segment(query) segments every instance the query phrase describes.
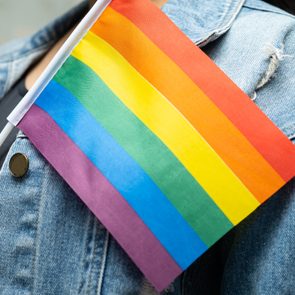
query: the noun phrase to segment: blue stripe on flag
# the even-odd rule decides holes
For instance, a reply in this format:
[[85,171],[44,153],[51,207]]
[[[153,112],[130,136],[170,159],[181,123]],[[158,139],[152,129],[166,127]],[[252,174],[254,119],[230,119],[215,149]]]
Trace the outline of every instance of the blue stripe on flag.
[[148,175],[145,172],[92,116],[76,98],[67,90],[56,82],[51,81],[37,100],[35,104],[47,112],[60,127],[75,143],[93,163],[105,176],[133,208],[162,244],[183,270],[185,269],[208,248],[201,240],[197,234],[183,218]]

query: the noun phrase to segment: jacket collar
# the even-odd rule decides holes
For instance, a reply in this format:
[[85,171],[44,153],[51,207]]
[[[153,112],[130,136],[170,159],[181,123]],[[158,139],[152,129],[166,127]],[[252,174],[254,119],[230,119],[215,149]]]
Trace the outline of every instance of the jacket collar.
[[163,7],[162,9],[175,24],[198,46],[203,46],[216,39],[227,31],[231,26],[241,9],[245,1],[246,0],[208,0],[204,1],[196,0],[169,0]]
[[[55,43],[87,13],[88,7],[88,1],[85,1],[61,17],[52,22],[44,28],[30,37],[12,42],[0,47],[0,100],[9,90],[24,74],[32,64],[36,63]],[[168,0],[162,9],[165,14],[197,45],[202,46],[216,39],[228,30],[239,12],[245,0],[206,0],[206,6],[203,1],[195,0]]]

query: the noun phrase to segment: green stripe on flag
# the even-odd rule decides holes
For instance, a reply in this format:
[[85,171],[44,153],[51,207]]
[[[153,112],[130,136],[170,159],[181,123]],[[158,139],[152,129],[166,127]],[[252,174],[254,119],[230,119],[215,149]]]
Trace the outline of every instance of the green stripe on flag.
[[156,135],[141,122],[111,91],[97,75],[87,66],[75,58],[71,56],[62,67],[54,78],[54,80],[67,89],[77,98],[92,115],[113,137],[146,172],[153,180],[165,195],[197,233],[207,246],[210,246],[226,232],[231,229],[233,225],[193,177]]

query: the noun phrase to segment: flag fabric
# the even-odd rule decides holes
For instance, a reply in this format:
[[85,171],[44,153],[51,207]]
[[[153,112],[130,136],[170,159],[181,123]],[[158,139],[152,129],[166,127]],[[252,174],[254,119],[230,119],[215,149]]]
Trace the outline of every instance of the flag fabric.
[[227,232],[257,208],[294,176],[295,151],[291,142],[223,72],[169,20],[165,14],[148,0],[113,0],[68,57],[54,77],[37,98],[18,125],[39,150],[110,232],[152,284],[160,291],[166,287],[204,252]]

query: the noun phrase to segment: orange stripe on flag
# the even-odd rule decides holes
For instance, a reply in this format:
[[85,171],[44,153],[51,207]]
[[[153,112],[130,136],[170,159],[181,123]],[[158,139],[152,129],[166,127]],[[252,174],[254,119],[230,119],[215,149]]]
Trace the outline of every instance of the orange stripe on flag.
[[[204,137],[211,146],[256,197],[261,202],[265,200],[283,185],[284,181],[261,155],[248,141],[234,125],[185,73],[141,31],[131,22],[126,18],[111,8],[109,7],[105,11],[91,31],[105,40],[123,55],[129,62],[135,68],[152,84],[178,108],[179,110]],[[130,37],[126,45],[126,36]],[[206,120],[204,120],[204,114],[206,114]]]

